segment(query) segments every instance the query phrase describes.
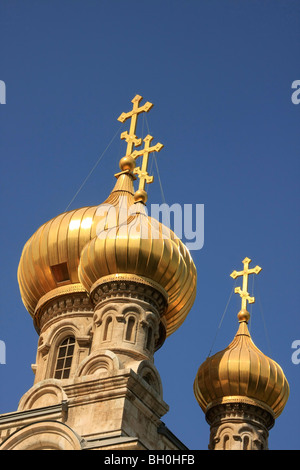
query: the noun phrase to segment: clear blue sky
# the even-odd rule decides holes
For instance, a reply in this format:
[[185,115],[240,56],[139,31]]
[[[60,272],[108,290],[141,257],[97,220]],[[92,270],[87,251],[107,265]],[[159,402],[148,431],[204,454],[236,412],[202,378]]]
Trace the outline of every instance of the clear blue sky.
[[[20,298],[16,276],[19,259],[25,242],[39,226],[64,210],[118,129],[117,116],[130,109],[130,100],[137,94],[156,104],[147,117],[152,136],[166,146],[157,156],[164,196],[168,204],[205,204],[205,240],[203,249],[192,253],[198,272],[197,299],[185,323],[156,354],[155,363],[161,375],[165,400],[170,406],[170,412],[161,419],[190,449],[207,449],[210,430],[193,395],[193,383],[198,367],[205,359],[218,332],[213,348],[213,354],[228,345],[237,330],[238,296],[233,295],[220,330],[218,326],[233,286],[229,273],[241,267],[241,261],[247,256],[264,268],[254,283],[254,295],[261,300],[253,305],[251,332],[257,346],[281,365],[290,383],[291,393],[287,406],[270,433],[270,449],[300,449],[299,424],[300,366],[292,363],[292,341],[300,339],[299,316],[299,142],[300,105],[291,103],[292,82],[299,79],[300,2],[290,0],[245,0],[240,2],[225,0],[114,0],[110,1],[92,0],[2,0],[0,6],[1,79],[6,83],[6,105],[0,106],[1,202],[1,298],[0,339],[6,342],[7,365],[0,365],[0,413],[16,410],[20,397],[32,386],[34,377],[30,365],[34,363],[38,337]],[[125,144],[117,136],[70,208],[101,203],[113,187],[119,160],[125,149]],[[156,172],[155,181],[149,189],[149,202],[163,202]]]

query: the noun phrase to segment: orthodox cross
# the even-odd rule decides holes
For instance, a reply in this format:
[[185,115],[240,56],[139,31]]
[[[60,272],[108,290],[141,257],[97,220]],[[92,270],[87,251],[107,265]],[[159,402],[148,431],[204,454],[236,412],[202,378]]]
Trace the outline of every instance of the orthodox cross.
[[[127,143],[127,148],[125,157],[127,157],[127,163],[129,166],[128,162],[130,158],[132,161],[133,174],[137,174],[140,180],[139,185],[139,190],[145,191],[145,184],[152,183],[154,178],[147,173],[148,166],[149,154],[152,152],[159,152],[163,147],[162,143],[158,143],[154,146],[150,147],[150,144],[153,138],[151,135],[147,135],[144,140],[144,148],[141,150],[137,150],[133,151],[133,146],[138,147],[142,144],[142,139],[140,139],[135,135],[138,115],[143,112],[148,112],[153,107],[153,103],[147,102],[142,106],[139,107],[139,104],[142,99],[141,95],[137,95],[132,99],[133,107],[130,112],[121,114],[118,119],[122,123],[131,118],[129,133],[126,131],[121,134],[121,139],[124,139]],[[141,167],[135,167],[135,160],[142,155],[143,158]]]
[[138,114],[144,112],[148,112],[153,106],[153,104],[147,101],[143,106],[139,107],[139,104],[143,96],[137,95],[132,99],[133,107],[131,111],[127,113],[123,113],[119,116],[118,120],[123,123],[129,118],[131,118],[130,127],[129,133],[126,131],[121,134],[121,139],[124,139],[127,143],[126,156],[131,155],[133,149],[133,145],[137,146],[141,145],[142,139],[138,139],[135,134],[136,130],[137,120]]
[[147,173],[148,165],[149,153],[154,152],[152,151],[159,152],[163,148],[163,144],[158,143],[154,146],[150,147],[150,144],[153,138],[151,135],[147,135],[144,140],[145,146],[144,144],[144,149],[138,151],[136,150],[132,153],[132,157],[135,159],[140,156],[143,156],[142,167],[136,167],[133,171],[134,174],[137,174],[140,179],[139,186],[139,190],[145,190],[145,183],[152,183],[154,178]]
[[250,304],[255,302],[255,298],[250,296],[248,292],[248,278],[249,274],[259,274],[262,268],[258,266],[254,267],[256,268],[249,269],[249,264],[252,260],[246,257],[242,262],[244,266],[244,267],[243,271],[233,271],[230,275],[234,280],[238,277],[243,276],[243,283],[242,290],[239,286],[235,288],[235,293],[241,294],[240,295],[242,299],[241,310],[243,310],[247,311],[247,300]]

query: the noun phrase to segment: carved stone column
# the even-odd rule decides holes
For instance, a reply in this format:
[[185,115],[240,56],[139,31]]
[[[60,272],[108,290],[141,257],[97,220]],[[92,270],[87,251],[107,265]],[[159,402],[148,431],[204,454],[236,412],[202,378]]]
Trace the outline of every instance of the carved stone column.
[[101,349],[113,351],[125,365],[132,361],[153,360],[153,354],[163,343],[165,339],[165,323],[162,316],[165,311],[167,303],[162,293],[152,283],[137,281],[133,279],[118,279],[114,278],[98,285],[91,293],[91,299],[94,303],[93,338],[91,352]]
[[274,424],[274,419],[271,413],[262,407],[250,403],[234,402],[215,405],[206,412],[206,419],[210,426],[210,442],[208,448],[211,450],[268,450],[268,431]]

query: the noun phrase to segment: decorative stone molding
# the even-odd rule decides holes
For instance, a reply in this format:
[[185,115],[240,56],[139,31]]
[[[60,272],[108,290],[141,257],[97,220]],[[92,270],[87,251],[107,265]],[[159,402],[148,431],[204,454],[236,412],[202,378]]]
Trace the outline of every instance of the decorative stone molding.
[[41,421],[24,427],[15,432],[1,444],[1,450],[82,450],[82,439],[70,428],[65,424],[55,421]]
[[[155,294],[152,287],[146,286],[147,295],[139,295],[139,286],[131,284],[131,287],[127,290],[121,287],[124,281],[120,281],[119,288],[116,281],[113,289],[109,291],[108,297],[106,294],[106,286],[108,290],[110,287],[106,285],[103,290],[103,285],[97,287],[94,294],[97,298],[95,305],[95,313],[93,319],[94,328],[93,329],[93,343],[95,348],[104,347],[113,351],[116,346],[119,351],[132,349],[132,354],[136,355],[139,350],[138,360],[144,359],[161,347],[164,342],[166,335],[166,323],[164,318],[159,311],[157,303],[150,301],[149,293]],[[126,335],[127,321],[131,316],[136,322],[134,329],[137,335],[137,341],[127,339]],[[145,350],[145,339],[147,335],[147,328],[151,327],[153,332],[153,343],[150,349]],[[105,323],[109,317],[112,319],[112,333],[110,329],[108,338],[105,333]],[[105,341],[105,345],[102,345],[102,341]],[[132,341],[132,347],[129,345]]]
[[158,343],[164,340],[164,329],[161,325],[161,319],[157,310],[142,299],[124,298],[106,299],[96,305],[93,320],[93,339],[91,348],[91,352],[98,349],[107,349],[112,351],[119,356],[120,360],[125,363],[134,360],[139,361],[152,358]]
[[26,392],[21,399],[19,404],[18,411],[30,410],[36,408],[40,408],[54,405],[58,404],[67,400],[67,397],[63,389],[59,380],[53,379],[48,379],[40,382],[35,385]]
[[263,407],[244,402],[226,402],[228,403],[219,404],[209,409],[206,413],[206,419],[211,428],[209,450],[268,450],[268,430],[274,425],[274,417]]
[[156,368],[153,363],[147,360],[145,360],[140,363],[136,369],[133,368],[137,374],[139,376],[152,388],[153,388],[158,395],[162,398],[163,396],[163,391],[161,379],[159,374]]
[[147,303],[143,302],[131,301],[131,299],[128,299],[120,301],[119,302],[117,298],[116,301],[104,302],[95,309],[95,313],[93,319],[94,325],[98,326],[102,325],[104,318],[108,316],[112,316],[120,323],[126,323],[126,316],[130,315],[135,317],[138,322],[141,326],[148,325],[150,321],[155,325],[160,319],[156,311],[149,311],[149,307]]
[[223,419],[228,418],[237,419],[241,416],[249,421],[254,421],[263,426],[267,428],[268,430],[272,428],[274,424],[274,418],[270,411],[265,407],[258,405],[254,400],[248,399],[246,396],[243,402],[243,398],[242,396],[238,402],[238,398],[231,397],[232,401],[225,402],[216,404],[210,408],[206,412],[206,420],[211,426]]
[[80,314],[71,314],[68,316],[59,317],[59,321],[49,321],[41,334],[39,338],[37,351],[36,362],[33,366],[35,374],[35,383],[45,380],[54,376],[57,358],[58,349],[62,341],[69,336],[74,337],[75,341],[75,347],[72,362],[72,366],[71,375],[75,371],[78,365],[89,353],[92,336],[92,312],[90,315]]
[[70,291],[70,293],[65,293],[59,297],[57,297],[50,299],[41,306],[36,312],[35,316],[34,321],[36,328],[39,333],[51,321],[57,320],[59,318],[67,314],[78,313],[93,314],[93,306],[86,292],[74,292]]
[[123,368],[123,367],[119,359],[112,351],[106,350],[98,350],[100,351],[95,351],[85,359],[79,366],[75,374],[76,377],[84,376],[89,375],[100,374],[106,372],[118,371]]
[[119,277],[113,276],[101,279],[100,282],[93,286],[91,292],[91,301],[97,306],[103,301],[107,299],[126,298],[138,299],[146,302],[156,309],[162,317],[167,307],[167,294],[162,292],[161,287],[149,281],[145,280],[138,276],[130,275],[131,276],[119,275],[117,276]]
[[[10,413],[0,415],[0,443],[3,442],[10,436],[17,431],[22,428],[27,427],[32,424],[43,421],[44,422],[49,420],[54,421],[65,422],[67,417],[67,413],[68,405],[66,401],[61,401],[63,402],[57,404],[40,408],[36,408],[29,410],[17,411]],[[0,451],[2,448],[0,444]]]
[[73,335],[80,346],[85,346],[89,345],[92,337],[91,331],[92,323],[92,319],[88,322],[83,319],[73,318],[62,318],[60,322],[48,329],[43,333],[40,336],[38,344],[38,352],[48,349],[46,345],[50,344],[51,346],[56,343],[62,338],[67,335]]
[[39,340],[38,345],[39,343],[38,350],[40,352],[43,357],[47,355],[51,347],[51,344],[48,342],[44,342],[42,337],[40,337]]

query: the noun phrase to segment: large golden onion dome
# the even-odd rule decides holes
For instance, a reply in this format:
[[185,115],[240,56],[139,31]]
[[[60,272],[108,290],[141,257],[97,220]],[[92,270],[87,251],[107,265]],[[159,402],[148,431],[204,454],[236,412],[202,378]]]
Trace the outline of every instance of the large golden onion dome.
[[[43,305],[50,300],[70,292],[90,292],[96,283],[103,282],[105,277],[113,275],[134,276],[134,280],[150,281],[165,294],[168,305],[165,315],[167,336],[174,332],[184,321],[195,299],[197,272],[189,251],[173,232],[146,214],[144,204],[134,201],[132,174],[124,172],[118,175],[118,180],[113,190],[104,203],[99,206],[86,207],[61,214],[42,225],[28,241],[23,250],[18,269],[18,279],[22,300],[29,313],[35,317]],[[119,218],[120,207],[129,214],[129,218]],[[105,229],[98,234],[99,225]]]
[[[50,299],[72,291],[86,291],[78,279],[78,268],[81,252],[86,243],[95,237],[98,223],[103,217],[99,216],[97,210],[99,206],[91,206],[69,211],[61,214],[42,225],[31,237],[24,246],[18,268],[18,280],[21,296],[24,304],[29,313],[34,316],[36,311],[46,302]],[[126,197],[129,204],[134,203],[132,179],[123,174],[119,176],[114,188],[105,203],[118,207],[120,198]]]
[[267,410],[275,419],[279,416],[288,400],[289,392],[289,386],[286,378],[281,368],[276,362],[265,355],[256,347],[251,338],[247,325],[247,318],[241,314],[240,326],[231,344],[225,349],[208,358],[199,368],[194,384],[194,394],[202,410],[206,412],[216,404],[230,402],[242,402],[255,404]]
[[[18,269],[18,279],[23,303],[33,317],[46,302],[69,292],[90,292],[96,283],[103,282],[106,276],[116,275],[133,276],[135,280],[150,281],[164,293],[169,305],[165,314],[167,336],[174,332],[183,322],[194,301],[196,293],[196,269],[188,249],[174,233],[152,218],[147,216],[143,203],[135,203],[134,199],[132,175],[128,172],[118,175],[117,182],[112,192],[105,202],[99,206],[87,207],[64,213],[52,219],[40,227],[28,241],[23,250]],[[129,214],[129,219],[119,217],[120,210]],[[98,234],[100,221],[104,230]]]
[[196,289],[196,269],[190,254],[188,250],[172,231],[147,215],[143,203],[137,202],[132,206],[128,216],[122,223],[103,230],[89,242],[85,246],[81,253],[79,268],[79,278],[82,284],[90,293],[97,285],[106,281],[107,277],[115,276],[119,278],[132,278],[136,280],[140,279],[151,283],[164,293],[168,301],[167,311],[164,315],[166,322],[166,332],[167,336],[174,332],[184,321],[195,299]]

